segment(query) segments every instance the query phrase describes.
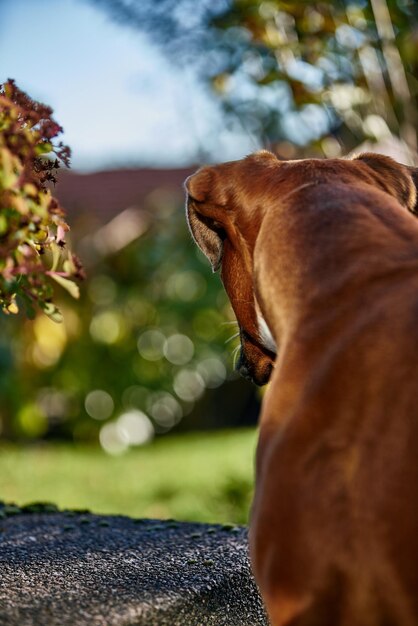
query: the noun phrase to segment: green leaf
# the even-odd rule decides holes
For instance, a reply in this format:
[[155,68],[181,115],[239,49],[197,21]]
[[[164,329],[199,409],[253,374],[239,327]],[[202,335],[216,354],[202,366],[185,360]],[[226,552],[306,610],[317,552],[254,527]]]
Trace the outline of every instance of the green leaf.
[[51,243],[50,247],[52,252],[52,263],[51,272],[55,272],[58,266],[59,260],[61,255],[61,251],[60,247],[56,244],[55,243]]
[[36,311],[30,299],[23,293],[21,296],[24,302],[26,315],[31,320],[35,319],[36,315]]
[[39,155],[46,154],[51,152],[53,148],[52,144],[48,142],[43,142],[38,144],[35,148],[36,153]]
[[0,214],[0,236],[5,234],[7,232],[8,228],[8,222],[6,217],[4,214]]
[[63,270],[68,274],[74,274],[76,270],[76,268],[71,256],[66,260],[64,261],[63,266]]
[[19,312],[19,308],[15,300],[12,300],[8,306],[7,305],[7,310],[9,313],[16,314]]
[[64,320],[62,314],[56,306],[52,303],[40,303],[40,305],[44,312],[51,320],[55,322],[60,323]]
[[70,295],[76,299],[78,299],[80,294],[78,285],[77,285],[72,281],[68,279],[53,273],[48,274],[58,283],[65,289],[70,293]]

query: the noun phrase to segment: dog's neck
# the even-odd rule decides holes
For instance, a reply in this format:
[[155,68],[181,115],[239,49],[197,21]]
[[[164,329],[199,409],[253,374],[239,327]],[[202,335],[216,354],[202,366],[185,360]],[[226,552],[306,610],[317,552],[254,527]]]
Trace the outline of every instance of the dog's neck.
[[[414,218],[391,198],[379,191],[372,193],[354,188],[350,190],[347,185],[327,187],[327,183],[312,181],[300,186],[291,193],[279,200],[277,210],[268,212],[259,233],[254,254],[256,297],[273,339],[277,344],[297,327],[312,328],[313,334],[322,325],[330,323],[342,315],[355,315],[357,310],[373,304],[373,285],[379,283],[379,279],[392,274],[395,286],[401,271],[418,271],[417,251],[418,239],[418,227]],[[380,203],[386,209],[380,210]]]

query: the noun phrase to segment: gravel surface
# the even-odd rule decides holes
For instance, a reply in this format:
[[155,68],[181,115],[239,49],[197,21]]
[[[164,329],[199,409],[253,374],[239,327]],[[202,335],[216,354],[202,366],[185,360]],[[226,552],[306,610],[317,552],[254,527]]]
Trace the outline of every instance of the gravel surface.
[[52,506],[24,511],[0,505],[0,626],[249,626],[268,625],[259,595],[250,571],[248,559],[247,532],[245,528],[169,521],[132,519],[118,516],[99,516],[84,512],[56,512]]

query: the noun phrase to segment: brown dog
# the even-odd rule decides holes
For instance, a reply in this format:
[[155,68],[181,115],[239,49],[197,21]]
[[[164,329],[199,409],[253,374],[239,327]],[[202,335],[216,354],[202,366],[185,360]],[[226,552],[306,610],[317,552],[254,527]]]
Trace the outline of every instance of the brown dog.
[[272,378],[262,406],[250,540],[252,565],[272,623],[276,626],[418,626],[418,222],[414,216],[416,171],[380,155],[364,154],[352,160],[309,160],[282,162],[264,150],[240,161],[202,168],[186,181],[188,222],[195,241],[221,275],[240,327],[241,345],[240,370],[260,385]]

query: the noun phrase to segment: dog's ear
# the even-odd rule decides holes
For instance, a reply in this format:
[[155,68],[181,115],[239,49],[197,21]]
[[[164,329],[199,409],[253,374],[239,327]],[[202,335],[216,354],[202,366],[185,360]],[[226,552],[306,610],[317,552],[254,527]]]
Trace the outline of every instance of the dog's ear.
[[415,213],[418,214],[418,168],[413,166],[407,166],[407,168],[409,172],[413,182],[416,189],[416,201],[414,206],[411,210]]
[[208,167],[203,167],[194,174],[188,177],[185,182],[186,191],[189,197],[197,202],[203,202],[208,199],[213,181],[214,176],[212,168]]
[[224,200],[223,190],[216,183],[216,174],[212,167],[204,167],[186,180],[185,185],[187,196],[186,212],[187,220],[193,238],[198,246],[209,260],[215,273],[219,267],[222,259],[225,232],[223,222],[225,211],[222,211],[222,204]]
[[388,193],[397,198],[398,201],[411,212],[416,212],[417,204],[417,194],[416,187],[418,176],[416,172],[411,172],[412,168],[398,163],[390,157],[384,155],[372,153],[364,153],[357,156],[354,160],[358,160],[366,164],[372,170],[376,183]]
[[211,263],[213,272],[216,272],[219,268],[222,260],[224,233],[221,226],[214,220],[203,215],[197,210],[193,200],[189,198],[187,202],[187,207],[186,212],[188,225],[195,242]]

